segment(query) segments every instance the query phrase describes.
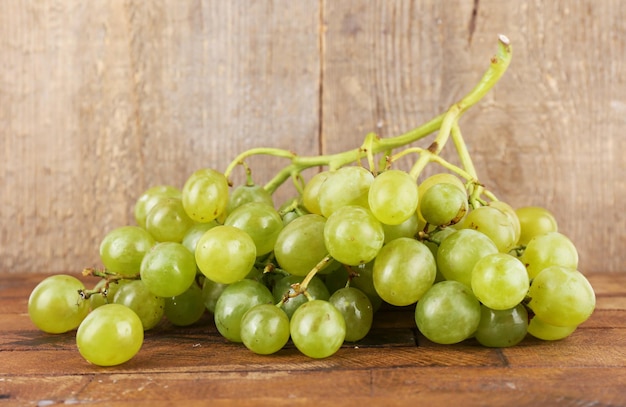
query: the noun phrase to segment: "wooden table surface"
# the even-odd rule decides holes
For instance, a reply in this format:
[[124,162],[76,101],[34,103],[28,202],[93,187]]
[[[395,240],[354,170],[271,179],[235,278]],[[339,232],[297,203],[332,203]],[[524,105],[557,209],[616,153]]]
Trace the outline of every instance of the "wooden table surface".
[[416,331],[411,308],[393,308],[380,310],[370,335],[360,343],[346,345],[330,358],[319,360],[306,358],[291,345],[271,356],[255,355],[240,344],[229,343],[218,334],[209,315],[199,323],[189,328],[176,328],[165,323],[147,333],[143,347],[135,358],[121,366],[105,368],[89,365],[76,350],[74,333],[51,335],[37,331],[26,314],[29,291],[44,277],[39,274],[20,275],[0,273],[0,406],[19,405],[116,405],[120,406],[195,405],[318,405],[365,406],[391,405],[536,406],[549,405],[578,406],[626,406],[626,273],[587,274],[597,294],[597,308],[593,315],[566,340],[546,343],[529,337],[515,347],[500,349],[483,348],[471,339],[455,346],[432,344]]

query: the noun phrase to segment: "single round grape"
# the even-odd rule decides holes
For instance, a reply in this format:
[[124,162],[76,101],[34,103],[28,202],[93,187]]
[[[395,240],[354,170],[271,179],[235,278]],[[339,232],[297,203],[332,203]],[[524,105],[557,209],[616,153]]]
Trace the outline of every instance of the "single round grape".
[[368,194],[368,201],[369,207],[373,214],[381,223],[391,225],[398,225],[410,218],[416,211],[418,203],[418,188],[415,180],[406,172],[392,169],[383,172],[376,176],[370,186]]
[[532,280],[528,295],[530,299],[528,306],[538,318],[547,324],[564,327],[576,326],[587,320],[594,311],[596,300],[592,286],[584,275],[578,271],[559,266],[552,266],[543,270]]
[[76,344],[81,355],[90,363],[101,366],[115,366],[126,362],[133,358],[139,351],[143,343],[144,333],[141,321],[135,312],[121,304],[106,304],[92,311],[79,326],[76,335]]
[[351,279],[350,284],[351,287],[357,288],[366,294],[372,303],[375,312],[379,309],[383,302],[375,287],[373,277],[374,261],[354,267],[351,268],[353,272],[357,272],[357,275]]
[[158,185],[148,188],[137,200],[134,207],[134,216],[138,226],[145,228],[147,215],[154,205],[155,205],[161,200],[165,198],[181,198],[182,195],[180,189],[166,185]]
[[182,243],[191,253],[195,254],[197,244],[200,239],[205,232],[219,224],[215,221],[204,223],[197,223],[187,230],[186,234],[183,238]]
[[402,237],[415,237],[419,230],[419,218],[417,213],[415,211],[408,219],[401,223],[397,225],[392,225],[382,224],[384,232],[384,242],[387,243],[397,238]]
[[461,229],[451,234],[442,241],[437,251],[436,261],[439,270],[446,280],[453,280],[458,281],[464,284],[468,287],[471,287],[471,274],[474,266],[478,260],[490,254],[499,252],[496,246],[490,238],[478,231],[471,229]]
[[251,237],[244,231],[233,226],[219,225],[208,230],[198,241],[195,254],[196,263],[202,274],[213,281],[224,284],[230,284],[245,278],[253,266],[257,256],[255,243]]
[[202,289],[199,285],[194,282],[185,292],[177,296],[169,297],[165,298],[165,306],[164,310],[165,316],[173,325],[180,326],[188,326],[193,324],[200,320],[206,310]]
[[553,214],[545,208],[536,206],[529,206],[516,209],[515,211],[518,217],[520,224],[520,236],[517,242],[521,245],[527,245],[530,240],[536,236],[542,235],[551,232],[558,232],[558,227],[557,222]]
[[54,334],[63,333],[76,329],[89,312],[89,302],[81,297],[79,290],[85,289],[84,284],[74,276],[59,274],[46,277],[37,284],[29,296],[28,305],[28,315],[37,328],[45,332]]
[[516,227],[510,216],[494,206],[483,206],[474,209],[468,213],[462,224],[462,228],[472,229],[476,230],[488,236],[493,241],[500,252],[507,253],[517,244]]
[[513,308],[501,310],[494,310],[489,308],[484,305],[481,306],[481,316],[480,321],[475,333],[475,337],[481,345],[489,347],[508,347],[516,345],[524,339],[527,333],[528,327],[528,314],[525,307],[521,304],[519,304]]
[[465,186],[462,180],[455,175],[450,173],[438,173],[428,177],[418,184],[418,196],[419,196],[417,212],[422,222],[425,222],[421,214],[421,207],[422,199],[428,189],[429,189],[434,185],[442,183],[455,185],[459,190],[466,194],[467,194]]
[[491,201],[488,206],[498,209],[507,215],[509,220],[513,226],[514,232],[514,241],[519,244],[519,240],[521,235],[521,226],[520,221],[514,208],[510,206],[510,205],[503,201]]
[[182,202],[185,209],[190,218],[197,222],[206,223],[218,218],[221,214],[225,212],[229,197],[229,189],[228,182],[224,174],[212,169],[207,168],[195,171],[186,181],[182,190]]
[[528,328],[528,333],[534,337],[543,340],[550,341],[563,339],[569,336],[577,329],[577,325],[571,326],[557,326],[546,323],[539,318],[534,316],[530,321]]
[[376,291],[383,300],[391,305],[404,306],[416,303],[433,284],[436,276],[436,263],[431,251],[422,243],[412,238],[398,238],[387,244],[381,249],[374,261],[373,272],[373,281]]
[[336,353],[343,343],[346,335],[346,325],[342,314],[331,304],[327,301],[319,300],[311,300],[299,307],[293,315],[290,321],[290,325],[291,339],[298,350],[307,356],[314,358],[326,358]]
[[370,211],[360,206],[348,205],[338,209],[327,219],[324,230],[325,246],[331,256],[340,262],[349,265],[355,265],[367,263],[375,258],[384,243],[384,231],[380,222],[374,217]]
[[371,172],[364,168],[359,166],[346,166],[332,172],[319,188],[318,197],[318,202],[320,209],[322,215],[327,218],[337,210],[342,207],[347,206],[359,206],[364,208],[368,208],[368,195],[370,186],[375,178]]
[[528,292],[530,283],[526,269],[519,259],[513,256],[505,253],[495,253],[486,256],[478,260],[474,266],[471,275],[471,286],[472,290],[479,301],[488,307],[495,310],[503,310],[513,308],[524,299]]
[[194,260],[194,255],[187,250],[181,243],[169,242],[163,242],[158,244],[145,256],[141,265],[140,275],[142,280],[148,289],[154,294],[161,297],[169,297],[179,295],[186,291],[193,282],[196,275],[196,264]]
[[461,190],[455,185],[447,183],[438,183],[430,187],[420,198],[420,209],[422,217],[427,223],[437,226],[447,226],[459,223],[466,215],[468,211],[468,200],[466,190]]
[[330,297],[328,301],[342,314],[346,325],[346,335],[344,340],[350,342],[355,342],[364,338],[370,331],[373,321],[374,310],[371,302],[367,296],[361,290],[351,287],[344,287],[334,292]]
[[148,213],[146,220],[146,229],[158,242],[181,242],[187,232],[195,223],[187,214],[183,207],[181,198],[164,198],[154,205]]
[[120,286],[117,290],[113,299],[113,303],[123,305],[134,311],[140,319],[144,330],[149,330],[155,327],[162,320],[164,313],[165,302],[164,298],[154,295],[147,287],[142,280],[133,280]]
[[205,278],[203,282],[202,289],[202,293],[204,304],[206,308],[210,313],[214,313],[217,301],[224,290],[229,284],[224,284],[215,282],[207,278]]
[[235,227],[244,231],[252,238],[256,247],[256,255],[261,256],[271,252],[280,232],[283,228],[283,221],[279,214],[273,207],[261,202],[250,202],[240,206],[227,216],[223,225]]
[[156,242],[150,233],[141,227],[135,226],[123,226],[115,229],[106,234],[100,245],[100,257],[103,264],[108,271],[126,276],[133,276],[139,274],[141,263],[146,253],[150,251]]
[[243,316],[241,320],[240,335],[242,341],[246,347],[255,353],[265,355],[273,354],[283,348],[289,339],[290,335],[289,324],[289,319],[286,314],[273,304],[258,304],[249,309]]
[[279,234],[274,246],[274,254],[281,269],[282,269],[293,275],[300,276],[304,276],[314,268],[328,253],[325,245],[324,234],[324,230],[326,219],[320,215],[312,214],[306,214],[294,220],[282,229]]
[[254,184],[250,185],[244,184],[246,185],[240,185],[234,188],[230,194],[229,197],[226,209],[226,213],[228,214],[232,213],[235,209],[244,204],[252,202],[264,203],[273,208],[274,204],[272,196],[263,186]]
[[548,267],[553,266],[560,266],[575,270],[578,268],[578,253],[576,248],[569,238],[563,234],[558,232],[550,232],[545,234],[536,236],[529,241],[520,259],[525,265],[530,278],[536,277],[539,272]]
[[[94,294],[89,297],[90,309],[92,310],[98,307],[108,303],[112,303],[116,292],[123,285],[134,280],[122,279],[120,280],[114,280],[110,282],[107,289],[105,293]],[[94,286],[93,290],[103,290],[107,283],[107,279],[100,279],[96,285]]]
[[418,302],[415,311],[415,321],[420,332],[430,341],[441,344],[451,344],[460,342],[470,337],[475,331],[480,321],[481,315],[481,308],[480,304],[471,291],[466,285],[456,281],[443,281],[433,285]]
[[256,305],[261,304],[273,304],[273,296],[267,287],[255,280],[243,279],[226,287],[218,299],[215,307],[214,316],[214,321],[218,330],[223,337],[233,342],[242,343],[241,332],[241,321],[244,314],[250,309]]
[[302,193],[302,204],[309,212],[313,214],[322,215],[318,200],[319,190],[324,181],[331,175],[331,171],[323,171],[314,175],[306,184]]
[[[273,298],[275,303],[277,303],[284,299],[286,295],[293,295],[280,307],[287,315],[290,318],[298,307],[308,301],[308,297],[303,294],[295,296],[295,291],[292,285],[301,283],[305,277],[289,275],[284,277],[277,281],[272,289]],[[307,293],[310,299],[328,300],[330,296],[328,289],[322,280],[318,276],[314,276],[307,285]]]

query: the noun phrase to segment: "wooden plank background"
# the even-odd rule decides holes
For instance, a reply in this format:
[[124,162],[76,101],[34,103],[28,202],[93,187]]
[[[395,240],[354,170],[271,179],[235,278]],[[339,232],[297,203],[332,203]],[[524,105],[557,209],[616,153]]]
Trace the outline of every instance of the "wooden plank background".
[[[581,271],[626,272],[626,218],[624,214],[626,161],[626,2],[619,0],[551,1],[459,0],[292,1],[288,0],[229,1],[173,0],[56,0],[24,1],[0,0],[0,270],[16,272],[77,272],[86,266],[99,265],[98,245],[107,230],[131,223],[133,202],[145,188],[159,183],[180,186],[193,170],[207,166],[223,170],[236,154],[252,147],[269,146],[291,149],[303,155],[337,152],[358,146],[370,130],[386,138],[406,131],[439,114],[474,86],[487,66],[501,32],[510,38],[515,55],[506,76],[485,99],[466,114],[460,124],[483,183],[514,206],[543,205],[555,212],[561,228],[579,248]],[[251,161],[257,182],[265,181],[285,162],[265,159]],[[287,199],[293,191],[287,186],[278,190],[277,200]]]

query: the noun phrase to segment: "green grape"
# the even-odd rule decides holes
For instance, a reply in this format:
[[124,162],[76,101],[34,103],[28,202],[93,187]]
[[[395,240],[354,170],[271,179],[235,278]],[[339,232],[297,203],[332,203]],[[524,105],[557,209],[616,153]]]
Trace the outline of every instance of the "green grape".
[[391,225],[398,225],[409,219],[416,211],[418,203],[418,188],[414,179],[406,172],[399,170],[388,170],[376,176],[370,186],[368,194],[368,201],[369,207],[373,214],[381,223]]
[[506,214],[509,220],[513,226],[514,232],[514,241],[518,244],[521,234],[521,224],[516,212],[510,205],[502,201],[491,201],[489,204],[490,207],[494,207]]
[[273,304],[258,304],[249,309],[243,316],[241,320],[240,332],[241,340],[248,349],[258,354],[267,355],[275,353],[284,347],[288,341],[290,336],[289,325],[289,319],[286,314]]
[[558,232],[550,232],[545,234],[536,236],[529,241],[520,259],[525,265],[530,278],[533,279],[540,272],[544,269],[551,266],[560,266],[575,270],[578,268],[578,253],[576,248],[568,237]]
[[397,238],[402,237],[412,237],[416,236],[419,230],[419,218],[417,213],[415,211],[408,219],[401,223],[397,225],[392,225],[382,224],[385,238],[384,239],[384,243],[387,243]]
[[165,316],[173,325],[180,326],[189,326],[199,321],[206,311],[202,288],[194,282],[185,292],[177,296],[169,297],[165,298],[165,308],[164,310]]
[[369,210],[359,206],[349,205],[337,209],[327,220],[324,229],[325,246],[331,256],[340,262],[349,265],[364,264],[374,259],[383,245],[384,241],[384,231],[382,225],[372,214]]
[[246,232],[233,226],[219,225],[208,230],[198,241],[195,254],[196,263],[201,272],[212,281],[224,284],[230,284],[245,278],[252,268],[257,256],[255,242]]
[[279,214],[273,207],[261,202],[250,202],[240,206],[227,216],[223,225],[235,227],[244,231],[252,238],[256,247],[256,255],[261,256],[270,252],[274,249],[274,245],[283,226],[283,221]]
[[293,275],[300,276],[304,276],[314,268],[328,253],[326,249],[324,237],[324,230],[326,219],[320,215],[312,214],[306,214],[294,220],[282,229],[279,234],[274,246],[274,254],[278,263],[280,268]]
[[481,316],[481,307],[479,302],[466,285],[456,281],[443,281],[433,285],[424,295],[417,304],[415,311],[415,321],[420,332],[430,341],[441,344],[451,344],[460,342],[470,337],[477,329]]
[[527,245],[528,243],[533,237],[545,234],[551,232],[558,232],[558,227],[557,222],[553,214],[548,210],[546,208],[534,206],[529,206],[527,207],[522,207],[515,210],[520,223],[520,236],[517,242],[521,245]]
[[[89,296],[90,309],[92,310],[98,307],[108,303],[112,303],[115,295],[120,286],[121,286],[133,280],[122,279],[120,280],[114,280],[109,283],[105,293],[95,294]],[[107,279],[100,279],[93,289],[95,291],[100,290],[104,290],[107,283]]]
[[290,321],[290,326],[291,338],[297,349],[308,357],[320,359],[328,357],[336,353],[343,343],[346,335],[346,323],[341,313],[331,304],[327,301],[319,300],[311,300],[299,307],[293,315]]
[[210,229],[218,225],[217,221],[213,221],[206,223],[197,223],[187,230],[186,234],[183,238],[182,243],[191,253],[195,254],[197,244],[200,239],[205,232]]
[[224,284],[215,282],[209,279],[210,278],[205,278],[203,282],[202,289],[202,295],[205,307],[211,313],[215,313],[215,308],[217,301],[224,290],[229,284]]
[[[305,277],[299,276],[293,276],[289,275],[284,277],[277,281],[272,289],[273,298],[275,303],[277,303],[284,299],[286,295],[293,295],[287,301],[282,304],[281,308],[286,314],[290,318],[298,307],[307,302],[308,300],[307,296],[301,295],[293,296],[296,292],[292,286],[292,285],[301,283]],[[319,277],[315,276],[310,281],[306,289],[309,298],[313,299],[328,300],[330,296],[328,289],[322,280]]]
[[81,355],[90,363],[101,366],[115,366],[126,362],[133,358],[139,351],[143,343],[144,333],[141,321],[135,312],[125,306],[111,303],[101,306],[90,313],[79,326],[76,335],[76,344]]
[[499,252],[496,246],[490,238],[478,231],[471,229],[461,229],[451,234],[442,241],[437,251],[436,261],[438,269],[446,280],[451,280],[458,281],[464,284],[468,287],[471,287],[471,274],[474,266],[478,260],[490,254]]
[[324,182],[332,173],[328,171],[323,171],[314,175],[306,184],[302,193],[302,204],[309,212],[313,214],[322,215],[318,199],[319,191],[321,186]]
[[431,251],[422,243],[412,238],[398,238],[389,243],[382,248],[374,261],[373,272],[373,281],[376,291],[382,300],[392,305],[404,306],[416,303],[433,284],[436,276],[436,263]]
[[528,333],[534,337],[543,340],[550,341],[563,339],[569,336],[577,329],[577,325],[571,326],[556,326],[544,322],[538,317],[534,316],[530,321],[528,328]]
[[364,208],[368,208],[368,195],[370,186],[375,178],[371,172],[364,168],[359,166],[347,166],[332,172],[319,188],[318,197],[318,203],[322,215],[327,218],[337,210],[342,207],[347,206],[359,206]]
[[491,206],[482,206],[470,211],[463,222],[462,227],[476,230],[488,236],[493,241],[500,252],[507,253],[517,244],[516,227],[510,216],[498,208]]
[[299,203],[299,198],[295,198],[290,200],[289,200],[279,207],[278,212],[282,219],[284,227],[294,220],[300,217],[311,213]]
[[357,275],[351,279],[350,284],[351,287],[357,288],[366,294],[372,303],[374,311],[377,311],[383,303],[383,301],[376,290],[373,279],[374,261],[354,267],[352,269]]
[[145,256],[141,266],[140,276],[142,280],[148,289],[154,294],[161,297],[169,297],[179,295],[186,291],[193,282],[196,275],[196,266],[193,255],[181,243],[169,242],[163,242],[158,244]]
[[438,183],[428,188],[420,198],[420,211],[423,218],[428,224],[439,226],[447,226],[459,223],[465,216],[468,211],[468,200],[466,190],[460,190],[456,185],[447,183]]
[[442,241],[452,233],[456,232],[456,229],[449,227],[444,227],[446,228],[437,229],[429,233],[427,238],[423,242],[431,251],[431,252],[436,258],[438,249]]
[[273,296],[267,287],[260,283],[253,280],[245,279],[229,285],[224,290],[218,299],[215,307],[214,316],[215,325],[222,336],[230,341],[241,343],[241,321],[244,314],[255,305],[262,304],[273,304]]
[[488,307],[495,310],[503,310],[512,308],[523,301],[529,289],[529,280],[526,269],[519,259],[513,256],[505,253],[495,253],[485,256],[476,262],[471,273],[471,287],[473,292],[480,302]]
[[189,217],[197,222],[206,223],[216,219],[225,212],[229,197],[229,188],[227,179],[223,174],[215,170],[206,168],[195,171],[186,181],[182,190],[182,200],[183,206]]
[[142,280],[134,280],[124,284],[117,289],[113,299],[113,303],[123,305],[134,311],[140,319],[144,330],[149,330],[155,327],[162,320],[164,313],[165,302],[164,298],[154,295],[147,287]]
[[139,274],[141,263],[144,257],[152,248],[157,243],[149,232],[142,228],[137,226],[125,226],[114,229],[105,236],[100,245],[100,257],[103,264],[108,271],[126,276],[134,276]]
[[543,270],[532,280],[528,295],[530,299],[528,306],[539,319],[550,325],[565,327],[576,326],[587,320],[594,311],[596,300],[594,291],[586,277],[578,271],[559,266],[552,266]]
[[187,214],[183,207],[181,198],[164,198],[154,205],[148,213],[146,220],[146,229],[158,242],[181,242],[187,232],[195,223]]
[[527,333],[528,327],[528,314],[525,308],[521,303],[512,308],[501,310],[494,310],[489,308],[484,305],[481,306],[481,316],[480,321],[475,333],[475,338],[481,345],[489,347],[508,347],[516,345],[524,339]]
[[429,189],[434,185],[442,183],[455,185],[459,190],[465,194],[467,193],[465,187],[464,182],[455,175],[448,173],[438,173],[430,176],[421,182],[418,186],[418,194],[419,198],[418,203],[418,207],[416,211],[421,221],[425,223],[421,213],[421,207],[422,199],[428,189]]
[[229,214],[241,205],[252,202],[264,203],[273,208],[274,206],[272,195],[260,185],[240,185],[235,188],[229,196],[228,202],[226,208],[226,213]]
[[165,198],[176,198],[180,199],[182,195],[180,189],[171,186],[163,185],[159,185],[150,188],[143,193],[137,200],[134,207],[134,216],[138,226],[145,228],[147,215],[152,208],[161,200]]
[[346,330],[345,341],[352,342],[358,341],[364,338],[370,331],[373,321],[374,310],[371,302],[367,296],[361,290],[351,287],[345,287],[338,290],[332,294],[328,301],[340,312],[344,319],[346,326]]
[[37,284],[29,296],[28,305],[28,315],[37,328],[47,333],[57,334],[67,332],[77,328],[89,312],[89,301],[83,299],[78,290],[85,290],[84,284],[74,276],[59,274],[47,277]]

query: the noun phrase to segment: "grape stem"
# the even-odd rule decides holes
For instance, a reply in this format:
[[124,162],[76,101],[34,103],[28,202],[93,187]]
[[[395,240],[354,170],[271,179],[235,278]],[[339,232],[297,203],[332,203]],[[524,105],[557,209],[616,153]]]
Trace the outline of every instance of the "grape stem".
[[[449,138],[452,137],[464,168],[471,178],[476,178],[476,172],[460,132],[458,121],[464,112],[483,98],[502,77],[510,63],[512,55],[512,50],[509,39],[503,35],[499,35],[498,51],[491,59],[490,65],[478,84],[460,100],[452,105],[445,113],[439,115],[418,127],[403,134],[391,138],[383,139],[372,133],[368,134],[360,147],[340,153],[314,156],[300,156],[292,151],[276,148],[256,148],[245,151],[236,157],[227,167],[224,174],[228,179],[237,165],[243,165],[246,158],[257,155],[270,155],[292,161],[280,170],[264,187],[268,192],[273,193],[290,177],[297,177],[307,168],[328,166],[328,170],[332,171],[351,163],[357,162],[366,157],[371,171],[376,171],[374,156],[380,153],[390,154],[394,150],[421,139],[437,131],[436,137],[427,150],[432,154],[422,154],[411,169],[410,173],[416,180],[428,163],[434,160],[433,157],[439,155]],[[478,187],[474,189],[475,198],[482,192],[482,188]]]

